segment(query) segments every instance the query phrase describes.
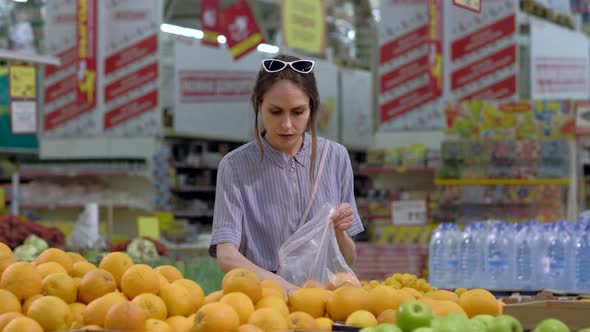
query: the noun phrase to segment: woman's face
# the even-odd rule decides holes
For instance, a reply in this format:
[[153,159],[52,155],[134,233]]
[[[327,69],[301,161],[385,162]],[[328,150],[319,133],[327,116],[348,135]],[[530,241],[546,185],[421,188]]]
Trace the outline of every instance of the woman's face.
[[282,80],[277,82],[265,93],[260,110],[262,118],[263,127],[266,131],[265,139],[274,147],[279,150],[292,156],[298,152],[301,147],[304,133],[308,126],[310,115],[310,98],[304,91],[288,80]]

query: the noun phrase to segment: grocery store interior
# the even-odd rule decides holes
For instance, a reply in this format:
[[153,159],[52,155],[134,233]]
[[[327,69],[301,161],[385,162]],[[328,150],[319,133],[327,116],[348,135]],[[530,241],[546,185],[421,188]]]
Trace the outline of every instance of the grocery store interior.
[[590,0],[0,0],[0,332],[109,330],[114,331],[244,332],[275,331],[360,331],[364,332],[527,331],[543,332],[590,331]]

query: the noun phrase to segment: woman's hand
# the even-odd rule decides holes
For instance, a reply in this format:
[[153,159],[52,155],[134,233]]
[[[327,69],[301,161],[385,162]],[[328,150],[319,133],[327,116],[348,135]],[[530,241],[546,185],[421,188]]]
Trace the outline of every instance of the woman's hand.
[[290,283],[284,279],[279,277],[278,283],[283,289],[287,297],[289,297],[292,292],[293,292],[300,288]]
[[333,224],[335,231],[345,231],[351,228],[353,224],[354,213],[352,207],[347,203],[343,203],[335,209],[335,211],[331,214],[330,219]]

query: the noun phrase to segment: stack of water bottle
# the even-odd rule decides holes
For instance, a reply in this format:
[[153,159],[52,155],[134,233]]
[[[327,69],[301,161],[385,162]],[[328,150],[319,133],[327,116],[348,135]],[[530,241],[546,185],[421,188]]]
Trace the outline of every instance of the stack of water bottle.
[[466,225],[462,232],[457,224],[443,223],[432,233],[429,248],[429,273],[430,283],[437,288],[450,289],[463,288],[484,288],[492,290],[539,290],[543,289],[571,291],[590,291],[590,219],[585,218],[575,222],[560,221],[546,224],[541,224],[535,221],[512,223],[500,221],[473,222]]

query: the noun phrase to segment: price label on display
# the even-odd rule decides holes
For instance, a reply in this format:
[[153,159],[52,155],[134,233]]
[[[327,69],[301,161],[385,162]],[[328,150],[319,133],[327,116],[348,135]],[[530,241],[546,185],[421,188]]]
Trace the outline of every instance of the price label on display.
[[453,0],[453,4],[456,6],[472,11],[479,13],[481,12],[481,1],[483,0]]
[[407,200],[403,201],[392,201],[392,221],[394,225],[421,225],[427,223],[427,205],[425,200]]

